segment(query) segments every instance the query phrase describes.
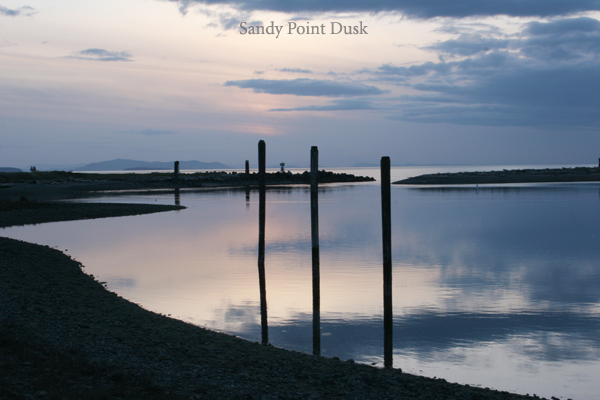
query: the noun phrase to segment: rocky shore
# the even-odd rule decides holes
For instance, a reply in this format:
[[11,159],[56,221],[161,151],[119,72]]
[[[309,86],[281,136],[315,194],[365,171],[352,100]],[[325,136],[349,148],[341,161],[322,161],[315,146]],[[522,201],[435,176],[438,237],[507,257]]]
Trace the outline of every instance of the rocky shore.
[[415,185],[444,185],[467,184],[490,184],[513,183],[533,183],[556,182],[581,182],[600,181],[600,168],[596,167],[592,168],[588,167],[577,167],[573,168],[549,169],[525,169],[494,171],[480,172],[438,173],[417,176],[394,182],[392,184]]
[[[531,397],[452,383],[403,373],[398,369],[380,369],[347,361],[325,358],[276,348],[208,330],[148,311],[108,291],[92,275],[87,275],[83,264],[52,248],[0,237],[0,399],[429,399],[526,399]],[[2,226],[32,223],[31,210],[42,220],[42,215],[53,214],[65,219],[79,219],[84,211],[78,207],[93,209],[94,217],[124,215],[123,205],[66,204],[48,203],[37,209],[30,205],[6,204],[0,211]],[[129,205],[131,214],[165,210],[159,205]]]

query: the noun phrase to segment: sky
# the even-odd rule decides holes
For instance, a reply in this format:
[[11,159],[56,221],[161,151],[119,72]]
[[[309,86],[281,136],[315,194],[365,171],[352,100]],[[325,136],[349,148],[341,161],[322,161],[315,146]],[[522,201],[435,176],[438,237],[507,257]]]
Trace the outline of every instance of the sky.
[[600,155],[600,0],[377,0],[373,1],[177,0],[0,0],[0,167],[27,168],[31,165],[78,165],[121,158],[149,161],[197,160],[207,162],[217,161],[240,168],[246,159],[256,167],[258,140],[266,140],[268,165],[308,166],[311,146],[318,146],[322,166],[351,166],[357,163],[378,164],[381,156],[390,156],[392,165],[467,164],[596,164]]

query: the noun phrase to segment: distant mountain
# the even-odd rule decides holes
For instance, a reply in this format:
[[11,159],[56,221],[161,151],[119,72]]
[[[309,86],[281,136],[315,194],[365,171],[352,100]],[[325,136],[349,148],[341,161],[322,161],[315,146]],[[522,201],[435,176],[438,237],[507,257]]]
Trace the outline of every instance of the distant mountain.
[[5,167],[0,167],[0,172],[22,172],[22,170],[17,168]]
[[[153,162],[141,161],[126,159],[116,159],[114,160],[88,164],[73,171],[112,171],[135,170],[172,170],[174,167],[174,161],[168,162],[161,162],[157,161]],[[190,169],[231,169],[231,167],[218,162],[202,162],[193,160],[191,161],[180,161],[179,170]]]

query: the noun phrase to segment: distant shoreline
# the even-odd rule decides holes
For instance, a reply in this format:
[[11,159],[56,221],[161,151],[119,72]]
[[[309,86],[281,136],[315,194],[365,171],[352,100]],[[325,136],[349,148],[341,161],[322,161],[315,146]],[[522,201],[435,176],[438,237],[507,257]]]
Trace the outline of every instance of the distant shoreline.
[[[93,192],[110,191],[135,191],[191,189],[230,187],[258,187],[258,174],[254,172],[247,175],[243,173],[218,171],[187,174],[181,174],[176,178],[173,172],[140,173],[89,173],[56,171],[38,172],[0,173],[0,199],[9,200],[18,200],[22,195],[29,200],[47,200],[85,196]],[[268,172],[265,179],[267,186],[301,184],[310,184],[310,173]],[[321,170],[318,179],[320,184],[333,183],[367,182],[376,180],[371,177],[356,176],[352,174],[330,172]]]
[[427,174],[409,178],[394,182],[392,184],[405,185],[449,185],[472,184],[499,184],[522,183],[542,183],[565,182],[593,182],[600,181],[600,167],[573,167],[575,168],[537,169],[523,169],[494,171],[445,173]]

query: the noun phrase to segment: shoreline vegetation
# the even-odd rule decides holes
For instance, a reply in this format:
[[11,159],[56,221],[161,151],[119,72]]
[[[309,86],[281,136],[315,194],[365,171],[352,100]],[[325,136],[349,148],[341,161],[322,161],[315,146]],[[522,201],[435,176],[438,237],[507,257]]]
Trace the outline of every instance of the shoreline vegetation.
[[409,178],[394,182],[392,184],[409,185],[449,185],[472,184],[492,184],[515,183],[543,183],[566,182],[585,182],[600,181],[600,167],[575,167],[573,168],[541,169],[525,169],[494,171],[445,173],[427,174]]
[[[309,399],[508,399],[513,400],[533,397],[448,382],[440,378],[428,378],[404,373],[399,369],[382,369],[333,358],[320,357],[248,341],[226,334],[212,331],[149,311],[109,291],[91,275],[85,274],[85,265],[56,249],[0,236],[0,399]],[[65,203],[5,200],[0,202],[1,227],[54,221],[121,216],[172,210],[185,207],[138,204]],[[74,192],[62,193],[57,184],[38,184],[39,191],[53,191],[52,195],[62,198]]]

